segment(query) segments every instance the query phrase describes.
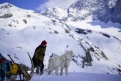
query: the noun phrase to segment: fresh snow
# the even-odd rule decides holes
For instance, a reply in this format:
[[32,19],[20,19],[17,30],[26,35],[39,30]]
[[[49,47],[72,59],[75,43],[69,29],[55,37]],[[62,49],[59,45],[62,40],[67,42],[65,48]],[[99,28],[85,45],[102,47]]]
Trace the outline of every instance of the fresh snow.
[[76,28],[88,29],[100,32],[108,33],[106,34],[112,35],[118,37],[121,41],[121,32],[118,31],[121,31],[121,25],[117,23],[108,22],[108,23],[101,22],[97,20],[93,21],[89,19],[87,20],[75,22],[70,21],[66,23],[69,24],[67,25],[74,26]]
[[121,76],[119,75],[114,74],[110,75],[106,74],[101,74],[89,73],[75,72],[69,72],[69,75],[65,75],[65,74],[61,76],[56,76],[55,74],[49,75],[43,74],[45,75],[40,76],[38,75],[34,75],[32,79],[29,81],[120,81],[121,80]]

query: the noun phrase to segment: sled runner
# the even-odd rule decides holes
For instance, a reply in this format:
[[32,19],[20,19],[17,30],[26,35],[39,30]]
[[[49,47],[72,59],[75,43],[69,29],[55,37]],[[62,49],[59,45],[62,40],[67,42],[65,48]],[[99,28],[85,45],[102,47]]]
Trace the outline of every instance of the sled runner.
[[[17,74],[13,74],[7,75],[9,77],[7,77],[9,81],[19,81],[17,80],[16,79],[18,74],[20,77],[20,81],[28,81],[31,79],[34,73],[34,65],[29,53],[28,52],[29,59],[30,57],[31,64],[31,68],[28,70],[26,70],[24,66],[22,64],[18,64],[14,62],[14,61],[8,53],[8,56],[11,60],[13,63],[18,65],[18,69],[16,73]],[[21,76],[22,74],[24,79],[22,80],[21,80]],[[30,71],[30,73],[29,73],[26,71]]]

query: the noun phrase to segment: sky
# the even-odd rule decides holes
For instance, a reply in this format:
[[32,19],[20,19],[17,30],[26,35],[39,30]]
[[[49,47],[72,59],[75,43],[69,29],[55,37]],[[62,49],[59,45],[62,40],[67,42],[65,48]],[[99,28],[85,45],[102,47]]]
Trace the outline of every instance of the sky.
[[16,6],[21,8],[35,10],[35,11],[39,11],[44,10],[50,7],[55,7],[68,8],[71,4],[75,2],[77,0],[0,0],[0,4],[3,3],[7,2],[12,4]]

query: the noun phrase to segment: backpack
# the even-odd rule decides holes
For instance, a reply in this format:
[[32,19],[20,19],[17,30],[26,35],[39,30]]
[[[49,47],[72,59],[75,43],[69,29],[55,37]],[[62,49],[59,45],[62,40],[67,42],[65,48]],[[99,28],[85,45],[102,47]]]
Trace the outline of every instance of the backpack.
[[10,69],[11,68],[11,64],[9,60],[7,60],[4,56],[3,58],[2,54],[0,54],[0,81],[4,81],[6,74]]
[[16,64],[12,64],[11,69],[11,70],[6,73],[8,74],[16,74],[19,69],[18,65]]

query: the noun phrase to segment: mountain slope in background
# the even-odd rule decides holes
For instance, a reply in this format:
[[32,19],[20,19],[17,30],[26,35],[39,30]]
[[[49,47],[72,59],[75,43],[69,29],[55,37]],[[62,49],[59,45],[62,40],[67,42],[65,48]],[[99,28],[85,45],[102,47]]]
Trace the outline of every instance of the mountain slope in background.
[[[69,8],[64,10],[61,9],[61,11],[63,11],[63,13],[56,13],[56,12],[60,12],[60,11],[60,9],[56,8],[50,8],[41,12],[41,14],[51,18],[53,17],[57,19],[59,19],[65,21],[71,20],[72,21],[80,21],[88,19],[97,20],[99,20],[106,23],[110,21],[114,23],[120,23],[121,25],[121,20],[120,20],[121,18],[120,13],[121,15],[120,9],[121,7],[120,2],[121,4],[120,0],[77,0],[76,2],[72,4]],[[63,16],[62,15],[64,16],[63,17],[58,16],[60,15]],[[64,15],[62,14],[64,13],[67,15]],[[56,10],[53,10],[54,9]]]
[[97,18],[102,21],[107,23],[107,22],[111,21],[115,23],[120,23],[121,25],[121,9],[120,11],[121,7],[121,0],[117,0],[117,1],[114,7],[110,8],[106,3],[102,8],[103,9],[100,9],[97,13]]
[[[42,40],[46,40],[48,44],[47,45],[47,49],[44,62],[45,64],[45,68],[47,67],[49,58],[52,54],[61,55],[66,51],[69,50],[73,50],[74,54],[74,56],[73,60],[70,65],[69,70],[71,72],[81,72],[102,73],[107,73],[116,74],[120,73],[118,69],[121,69],[121,62],[120,58],[121,48],[120,49],[121,40],[116,37],[103,32],[96,31],[87,29],[83,29],[83,26],[80,27],[73,24],[71,23],[73,22],[64,22],[57,19],[52,18],[48,18],[37,13],[31,10],[27,10],[15,7],[14,5],[7,3],[3,3],[5,4],[0,4],[0,7],[4,8],[4,11],[2,8],[0,11],[1,14],[0,23],[2,23],[0,26],[0,51],[3,55],[7,57],[8,52],[13,57],[15,61],[20,63],[24,63],[29,66],[30,66],[30,62],[28,57],[26,53],[28,52],[33,56],[35,48],[40,44]],[[91,28],[91,25],[87,25],[90,26],[87,28]],[[56,12],[59,13],[63,13],[63,9],[62,12]],[[88,59],[92,57],[92,60]],[[63,15],[66,16],[66,13]],[[62,15],[61,18],[63,17]]]
[[[47,10],[43,11],[41,11],[41,14],[51,18],[62,19],[66,19],[64,18],[68,17],[67,9],[64,9],[56,7],[57,8],[48,8]],[[45,12],[46,12],[46,13],[45,14]],[[51,13],[53,14],[50,14]]]

